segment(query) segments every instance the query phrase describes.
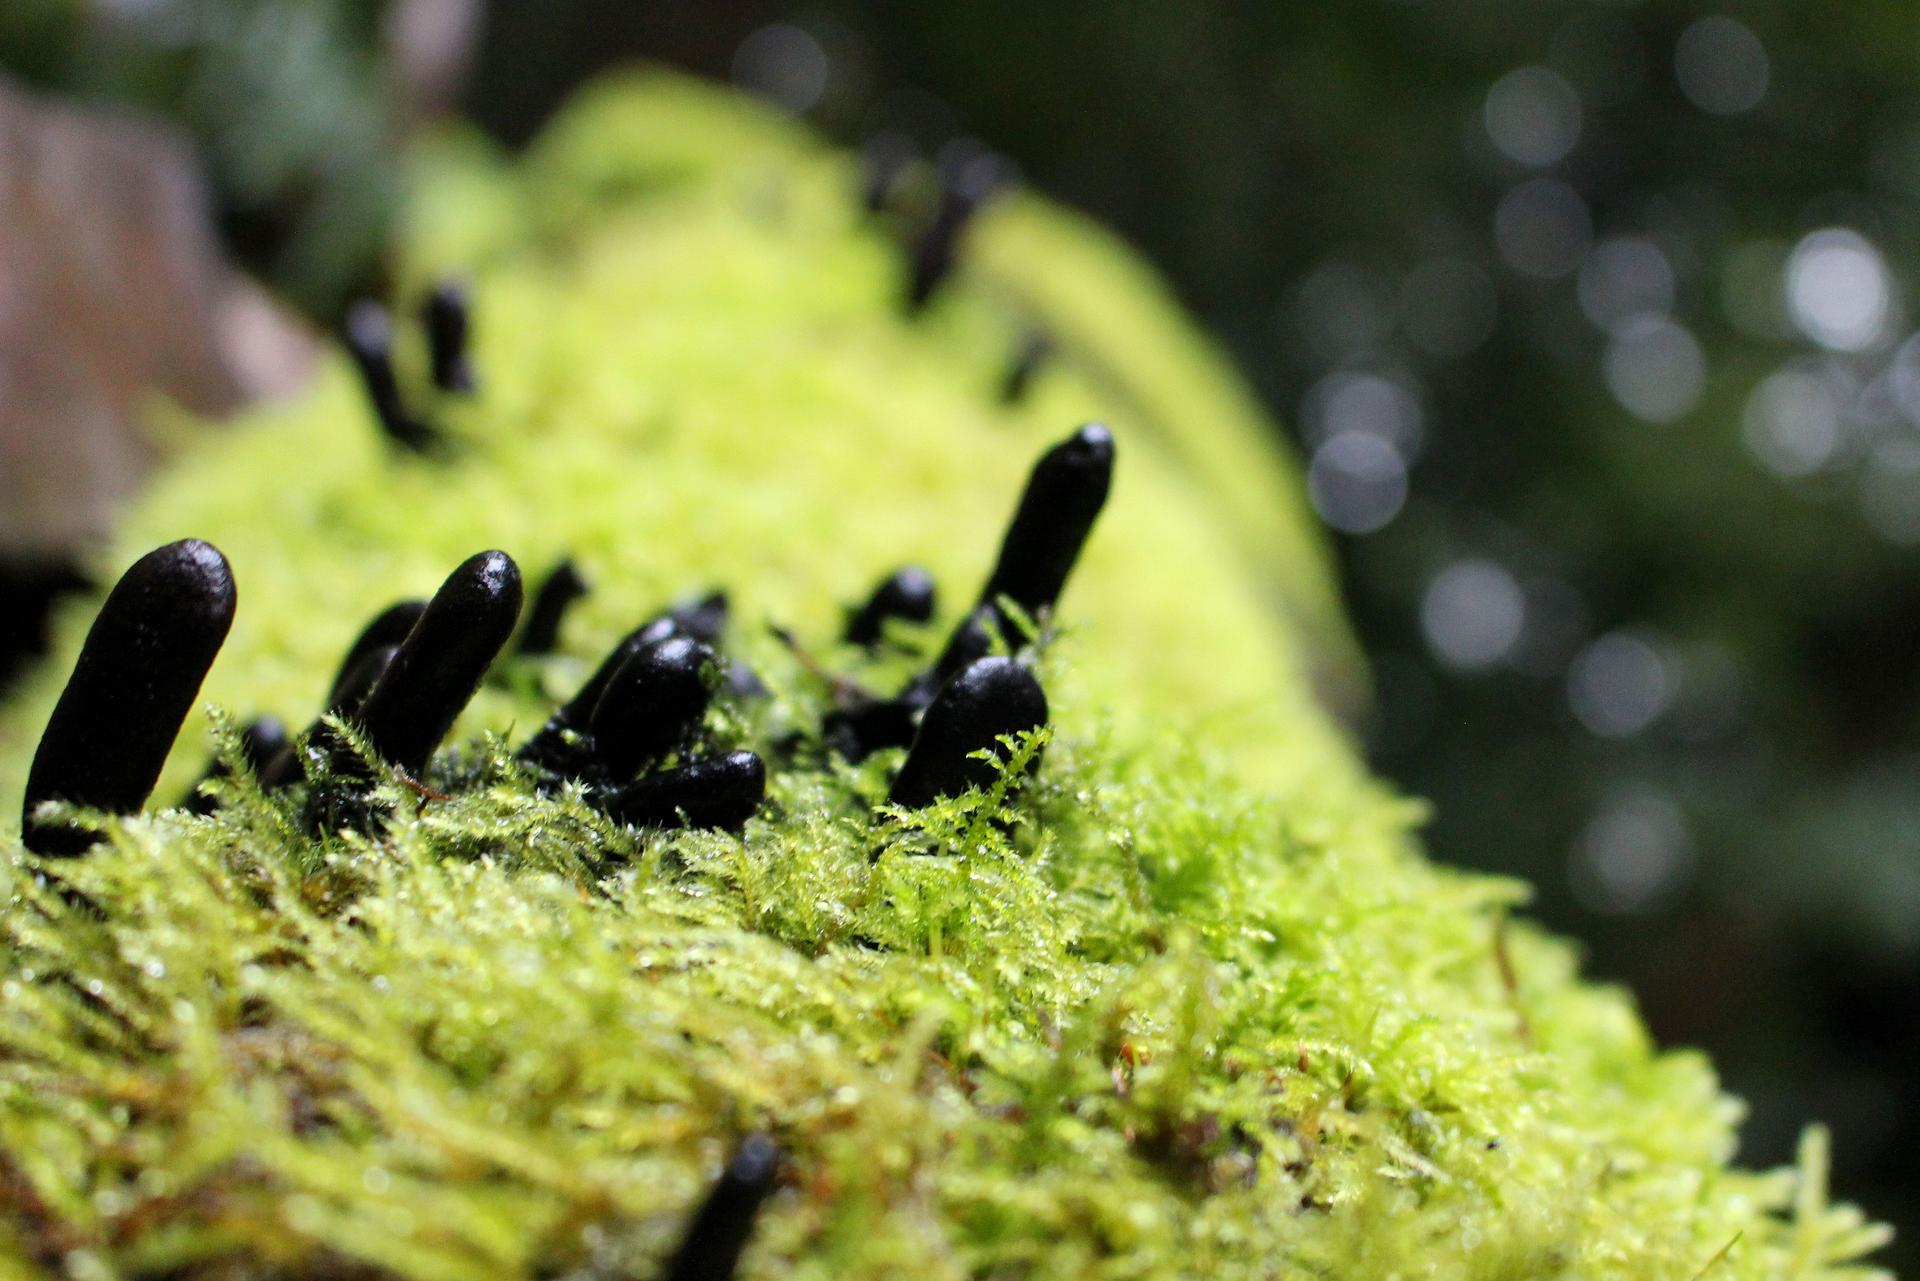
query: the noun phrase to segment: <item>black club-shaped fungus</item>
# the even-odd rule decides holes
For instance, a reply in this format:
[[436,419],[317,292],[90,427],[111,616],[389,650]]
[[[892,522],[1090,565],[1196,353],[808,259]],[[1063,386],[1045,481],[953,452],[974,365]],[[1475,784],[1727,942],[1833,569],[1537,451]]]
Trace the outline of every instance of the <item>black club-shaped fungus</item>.
[[1010,658],[990,657],[972,663],[942,687],[923,716],[910,751],[891,787],[890,802],[916,809],[942,797],[959,795],[970,787],[989,788],[997,776],[993,763],[973,755],[983,750],[1005,753],[999,738],[1042,728],[1047,722],[1050,708],[1038,679],[1022,664]]
[[23,837],[28,847],[42,854],[80,854],[93,843],[93,836],[64,824],[36,822],[32,813],[43,801],[58,800],[119,814],[137,813],[151,793],[171,747],[231,626],[237,597],[230,568],[223,554],[205,541],[190,538],[155,549],[128,568],[103,603],[38,746],[27,780],[23,806]]
[[778,1149],[769,1137],[755,1134],[745,1139],[696,1213],[665,1273],[669,1281],[731,1281],[752,1231],[760,1208],[774,1189],[779,1165]]

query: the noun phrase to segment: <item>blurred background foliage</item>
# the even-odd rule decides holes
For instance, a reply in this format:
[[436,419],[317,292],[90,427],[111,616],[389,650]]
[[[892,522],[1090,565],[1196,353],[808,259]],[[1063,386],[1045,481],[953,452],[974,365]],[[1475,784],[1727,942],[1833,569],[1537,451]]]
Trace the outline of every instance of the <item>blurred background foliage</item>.
[[[929,155],[981,139],[1012,157],[1030,182],[1097,215],[1144,248],[1239,359],[1307,458],[1313,502],[1337,535],[1347,592],[1375,666],[1379,703],[1365,734],[1378,767],[1436,805],[1431,842],[1441,858],[1534,880],[1541,917],[1588,942],[1597,974],[1631,983],[1663,1041],[1706,1046],[1754,1110],[1745,1159],[1784,1162],[1800,1125],[1823,1117],[1837,1129],[1839,1191],[1920,1232],[1920,1017],[1908,1003],[1920,970],[1920,549],[1920,9],[1897,0],[1356,0],[1316,5],[1137,0],[1111,4],[495,0],[474,30],[462,108],[506,142],[520,142],[594,69],[640,55],[732,80],[853,144],[904,134]],[[183,126],[205,152],[228,240],[241,260],[324,323],[353,292],[376,286],[410,96],[398,9],[448,12],[465,1],[11,0],[0,9],[0,65],[37,86],[156,111]]]
[[399,137],[393,89],[383,55],[383,0],[7,0],[0,7],[0,67],[27,84],[90,102],[161,116],[181,128],[198,148],[213,182],[220,228],[239,261],[268,279],[287,299],[315,316],[332,317],[373,277],[401,190],[392,155]]

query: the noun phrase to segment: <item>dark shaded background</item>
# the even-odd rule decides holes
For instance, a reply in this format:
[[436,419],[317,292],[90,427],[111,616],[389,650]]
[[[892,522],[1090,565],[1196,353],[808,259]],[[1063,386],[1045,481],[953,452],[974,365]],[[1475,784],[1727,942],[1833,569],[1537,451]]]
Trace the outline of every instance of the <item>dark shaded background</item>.
[[[1913,266],[1920,213],[1920,11],[1910,4],[1595,0],[1359,0],[1313,5],[1147,0],[1103,5],[675,2],[495,0],[480,27],[462,105],[501,138],[518,143],[592,70],[640,55],[741,82],[852,144],[903,129],[929,154],[972,137],[1010,154],[1031,184],[1094,213],[1138,243],[1235,354],[1310,460],[1315,504],[1337,531],[1349,599],[1377,671],[1380,709],[1367,734],[1377,766],[1436,804],[1431,843],[1442,858],[1534,880],[1540,917],[1589,944],[1594,972],[1632,985],[1662,1041],[1706,1047],[1753,1110],[1743,1158],[1785,1162],[1802,1124],[1820,1118],[1836,1129],[1837,1191],[1920,1233],[1920,787],[1920,342]],[[377,276],[394,146],[413,104],[394,72],[392,13],[374,0],[328,7],[269,0],[151,0],[107,6],[27,0],[0,28],[0,62],[37,84],[157,109],[189,130],[208,157],[229,242],[245,262],[322,321]],[[248,86],[250,111],[191,87],[235,74]],[[299,41],[272,37],[298,11]],[[1888,1261],[1920,1261],[1904,1238]]]

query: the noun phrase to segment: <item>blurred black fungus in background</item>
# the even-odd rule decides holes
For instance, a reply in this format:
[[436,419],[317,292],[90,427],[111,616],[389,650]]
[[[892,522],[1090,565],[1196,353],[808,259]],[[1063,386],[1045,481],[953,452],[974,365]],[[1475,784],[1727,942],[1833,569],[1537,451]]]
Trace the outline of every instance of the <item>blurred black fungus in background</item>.
[[[1379,708],[1367,737],[1377,766],[1436,804],[1431,843],[1443,859],[1533,879],[1544,919],[1588,941],[1596,973],[1631,984],[1663,1041],[1705,1046],[1753,1108],[1745,1159],[1784,1162],[1801,1124],[1820,1117],[1837,1130],[1837,1189],[1920,1234],[1920,1015],[1920,506],[1920,8],[1893,0],[1818,6],[1787,0],[1380,0],[1301,5],[1142,0],[1113,4],[496,0],[481,23],[464,107],[503,138],[520,142],[593,69],[641,55],[739,82],[850,143],[904,129],[928,152],[972,136],[1011,154],[1029,182],[1115,225],[1157,261],[1267,396],[1300,446],[1317,510],[1337,533],[1349,598],[1376,668]],[[389,198],[378,120],[399,120],[391,76],[374,75],[383,6],[124,0],[96,8],[135,25],[178,13],[228,14],[227,36],[106,63],[78,56],[77,6],[13,0],[0,23],[7,63],[41,84],[144,102],[184,119],[208,151],[236,249],[319,315],[373,267],[363,252]],[[201,59],[250,85],[290,59],[306,78],[278,118],[230,118],[234,92],[183,93]],[[315,14],[257,64],[246,18],[289,8]],[[297,148],[334,126],[352,145],[324,165]],[[1888,1261],[1920,1261],[1904,1240]]]

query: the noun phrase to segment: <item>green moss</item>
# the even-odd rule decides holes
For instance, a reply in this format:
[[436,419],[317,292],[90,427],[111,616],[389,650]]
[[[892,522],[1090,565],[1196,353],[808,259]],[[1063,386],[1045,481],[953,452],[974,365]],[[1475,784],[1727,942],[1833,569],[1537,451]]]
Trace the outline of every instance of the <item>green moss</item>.
[[[407,281],[459,262],[476,270],[483,396],[435,407],[458,446],[444,462],[390,455],[341,367],[299,406],[194,444],[128,519],[103,571],[170,537],[203,535],[228,552],[240,585],[239,619],[205,694],[229,715],[311,716],[332,665],[362,619],[486,545],[508,548],[531,573],[570,553],[597,583],[563,630],[563,658],[507,660],[434,770],[448,801],[385,784],[396,819],[375,837],[306,838],[298,800],[234,783],[212,819],[166,810],[105,825],[107,844],[59,872],[95,909],[50,890],[9,835],[0,948],[0,1267],[87,1276],[316,1274],[355,1264],[411,1278],[653,1274],[726,1151],[748,1129],[771,1129],[789,1163],[743,1266],[755,1277],[1841,1278],[1882,1233],[1826,1199],[1818,1135],[1797,1171],[1761,1176],[1729,1168],[1737,1111],[1698,1056],[1655,1053],[1624,995],[1578,982],[1571,949],[1507,918],[1524,887],[1426,864],[1410,834],[1421,812],[1373,783],[1312,694],[1313,674],[1353,670],[1324,554],[1247,394],[1117,248],[1030,197],[982,221],[962,280],[920,321],[901,320],[898,250],[855,209],[849,161],[726,96],[656,74],[593,92],[515,175],[456,140],[424,159]],[[734,645],[775,697],[723,711],[727,738],[762,748],[817,724],[827,693],[759,625],[783,623],[844,669],[885,681],[909,666],[835,648],[839,607],[905,559],[936,571],[949,619],[982,578],[1025,470],[1044,444],[1091,416],[1112,421],[1122,450],[1114,497],[1067,592],[1042,666],[1056,717],[1036,781],[905,815],[879,806],[896,752],[854,768],[781,768],[745,836],[622,832],[574,795],[539,800],[506,750],[621,632],[674,596],[725,584],[739,612]],[[59,658],[22,689],[0,723],[0,794],[12,795],[88,618],[65,618]],[[1018,333],[1041,320],[1065,350],[1016,409],[992,395]],[[199,772],[209,733],[184,734],[162,796]]]

